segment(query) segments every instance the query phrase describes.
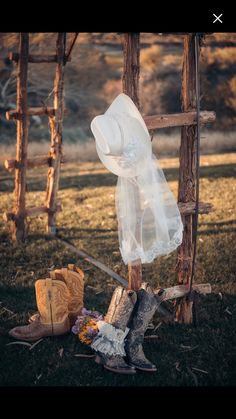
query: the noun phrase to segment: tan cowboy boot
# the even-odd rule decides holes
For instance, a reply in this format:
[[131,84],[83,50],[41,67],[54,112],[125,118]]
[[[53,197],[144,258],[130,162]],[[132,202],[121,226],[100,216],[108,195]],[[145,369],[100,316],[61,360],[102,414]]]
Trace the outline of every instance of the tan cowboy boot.
[[63,268],[54,270],[50,274],[51,278],[53,278],[55,274],[55,279],[57,279],[57,274],[61,274],[66,284],[70,294],[68,308],[71,325],[75,325],[74,324],[78,315],[80,314],[83,307],[84,283],[84,272],[80,268],[73,264],[68,264],[68,268]]
[[33,341],[43,337],[60,335],[68,333],[71,329],[68,314],[68,303],[70,296],[67,287],[63,281],[57,280],[52,280],[50,277],[49,278],[37,280],[35,284],[36,296],[36,300],[39,314],[35,320],[28,325],[16,327],[10,330],[9,335],[17,339],[29,341]]
[[[68,268],[62,268],[47,272],[46,276],[50,276],[51,279],[63,281],[66,285],[68,289],[69,293],[69,300],[68,304],[69,318],[71,326],[73,326],[75,322],[78,315],[80,314],[83,307],[84,283],[84,272],[80,268],[73,264],[68,264]],[[38,313],[36,313],[30,317],[30,322],[37,320],[38,316]]]

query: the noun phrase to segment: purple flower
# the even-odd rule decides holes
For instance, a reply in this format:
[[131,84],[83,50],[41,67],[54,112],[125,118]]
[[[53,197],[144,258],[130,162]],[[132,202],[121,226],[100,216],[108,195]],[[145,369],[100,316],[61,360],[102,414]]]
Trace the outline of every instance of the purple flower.
[[[103,320],[103,315],[97,311],[95,311],[87,310],[84,306],[81,312],[81,315],[77,316],[76,322],[75,323],[71,330],[74,334],[78,334],[79,333],[82,326],[83,326],[92,319],[96,321]],[[93,336],[94,336],[98,333],[95,330],[89,327],[89,333]]]
[[88,311],[85,307],[83,307],[81,313],[83,316],[87,315]]
[[102,314],[96,311],[92,313],[94,314],[93,315],[94,319],[98,320],[102,320],[103,318],[103,316],[101,315]]
[[78,330],[76,326],[74,325],[71,330],[72,330],[73,333],[76,334],[78,333]]

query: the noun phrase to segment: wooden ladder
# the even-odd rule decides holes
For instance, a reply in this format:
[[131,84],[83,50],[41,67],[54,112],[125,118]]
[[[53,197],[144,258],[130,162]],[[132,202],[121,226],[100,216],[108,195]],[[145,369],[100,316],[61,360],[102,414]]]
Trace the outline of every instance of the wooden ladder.
[[[178,284],[189,287],[192,271],[193,245],[193,216],[196,206],[195,197],[196,165],[196,126],[197,122],[196,99],[196,80],[195,67],[196,47],[194,41],[194,34],[185,33],[184,36],[184,52],[182,74],[182,88],[181,92],[182,112],[176,114],[158,115],[143,117],[149,130],[167,127],[181,126],[181,135],[179,177],[178,204],[182,217],[184,228],[182,245],[178,248],[178,256],[176,269],[178,274]],[[123,91],[132,98],[139,109],[139,79],[140,65],[139,61],[140,41],[140,33],[125,33],[123,41],[124,55]],[[142,267],[140,259],[128,264],[128,274],[129,288],[136,290],[140,288],[142,281]],[[184,323],[192,323],[193,317],[192,302],[183,297],[176,311],[176,321]],[[215,111],[200,111],[200,123],[204,124],[215,121]],[[199,213],[204,214],[209,213],[212,209],[211,203],[207,203],[199,202]],[[204,288],[204,284],[200,285],[199,292]]]
[[[56,234],[56,212],[61,210],[61,206],[57,202],[57,193],[59,184],[60,168],[60,164],[62,160],[62,126],[64,110],[63,92],[64,80],[64,68],[67,61],[66,50],[66,33],[58,33],[56,47],[56,55],[33,55],[29,54],[29,33],[20,33],[19,53],[9,53],[9,58],[17,63],[17,101],[15,110],[11,110],[6,113],[7,120],[17,120],[17,128],[16,159],[9,159],[5,161],[5,167],[9,170],[15,170],[15,187],[14,191],[15,201],[15,207],[13,211],[4,213],[5,222],[11,220],[14,224],[12,238],[15,240],[24,240],[26,236],[26,227],[25,218],[28,216],[35,216],[44,213],[48,214],[47,225],[47,232],[51,234]],[[29,108],[27,105],[27,86],[28,62],[33,63],[56,63],[56,72],[54,82],[54,107],[35,107]],[[28,132],[29,117],[33,115],[47,115],[49,119],[49,123],[51,131],[51,145],[49,155],[27,158]],[[47,183],[45,204],[40,207],[26,208],[26,172],[27,168],[38,167],[48,165]]]

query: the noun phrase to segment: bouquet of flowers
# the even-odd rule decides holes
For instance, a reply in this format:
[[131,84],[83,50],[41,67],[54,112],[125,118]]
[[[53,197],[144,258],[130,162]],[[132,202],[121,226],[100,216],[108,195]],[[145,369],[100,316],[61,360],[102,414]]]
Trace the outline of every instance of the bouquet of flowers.
[[87,310],[86,308],[83,308],[80,316],[78,316],[74,326],[72,328],[72,332],[78,336],[79,340],[83,343],[88,345],[97,352],[110,355],[118,355],[125,356],[124,343],[125,339],[128,333],[129,329],[126,327],[125,331],[115,327],[105,321],[103,317],[99,312]]
[[103,316],[99,313],[100,312],[87,310],[86,308],[82,308],[81,315],[77,317],[77,319],[73,327],[72,328],[72,332],[78,336],[81,342],[86,344],[89,345],[93,342],[94,339],[97,335],[99,331],[98,327],[97,322],[103,320]]

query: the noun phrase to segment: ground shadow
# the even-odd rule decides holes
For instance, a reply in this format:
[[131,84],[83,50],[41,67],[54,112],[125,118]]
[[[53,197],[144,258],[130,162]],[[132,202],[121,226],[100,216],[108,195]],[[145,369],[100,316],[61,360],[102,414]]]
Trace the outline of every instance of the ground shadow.
[[[91,239],[95,240],[104,239],[104,240],[109,239],[112,237],[118,237],[118,234],[117,229],[109,229],[89,228],[89,229],[73,227],[68,228],[62,227],[64,228],[58,228],[57,231],[58,235],[61,236],[66,239]],[[101,234],[103,233],[108,233],[106,234]],[[88,234],[83,234],[83,233],[87,233]]]
[[[236,225],[234,228],[234,226],[236,223],[236,219],[232,220],[216,222],[203,222],[199,223],[198,234],[199,235],[217,235],[223,233],[236,233]],[[211,227],[209,228],[202,230],[201,229],[202,226],[204,226]]]

